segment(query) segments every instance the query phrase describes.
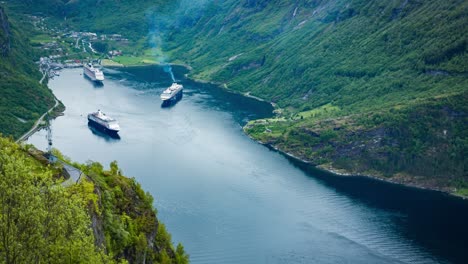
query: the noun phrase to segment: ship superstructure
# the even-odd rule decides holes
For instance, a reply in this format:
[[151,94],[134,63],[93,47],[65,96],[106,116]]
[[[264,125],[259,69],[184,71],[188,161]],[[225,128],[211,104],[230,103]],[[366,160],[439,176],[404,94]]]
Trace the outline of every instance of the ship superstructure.
[[160,97],[163,102],[175,100],[179,99],[182,95],[183,87],[182,85],[174,82],[172,85],[165,90],[164,91],[160,96]]
[[86,63],[88,64],[84,64],[83,69],[84,74],[93,81],[97,82],[101,82],[105,80],[103,72],[99,69],[94,67],[92,63]]
[[117,121],[114,119],[106,115],[102,112],[99,110],[96,112],[88,114],[88,121],[94,125],[108,132],[112,132],[116,133],[120,131],[120,127]]

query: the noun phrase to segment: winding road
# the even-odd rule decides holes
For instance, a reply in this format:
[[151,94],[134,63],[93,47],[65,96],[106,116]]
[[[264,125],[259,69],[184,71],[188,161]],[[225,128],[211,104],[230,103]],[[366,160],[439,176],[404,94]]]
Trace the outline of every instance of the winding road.
[[[55,103],[56,104],[47,111],[36,121],[31,129],[20,137],[16,142],[17,143],[21,142],[25,140],[29,137],[36,131],[38,127],[43,121],[45,116],[58,106],[59,102],[54,96]],[[43,76],[39,82],[39,83],[43,84],[42,83],[45,78],[47,74],[47,69],[45,72],[44,70]]]

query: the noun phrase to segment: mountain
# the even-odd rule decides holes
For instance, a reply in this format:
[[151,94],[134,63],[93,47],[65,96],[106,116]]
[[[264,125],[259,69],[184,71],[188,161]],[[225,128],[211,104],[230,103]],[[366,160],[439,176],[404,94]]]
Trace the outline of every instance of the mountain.
[[[60,157],[60,162],[49,163],[42,152],[29,145],[18,145],[0,136],[0,210],[0,257],[4,263],[30,263],[34,262],[49,263],[168,263],[181,264],[188,263],[188,257],[180,244],[174,250],[170,235],[163,224],[158,221],[151,196],[143,191],[141,187],[135,180],[123,176],[116,162],[112,162],[108,171],[99,163],[78,164],[72,162],[55,150],[54,156]],[[79,172],[79,180],[75,183],[70,176],[70,171]]]
[[[387,180],[442,190],[464,192],[468,187],[467,159],[468,147],[467,128],[468,74],[466,18],[468,14],[468,2],[461,0],[396,0],[383,2],[375,0],[275,0],[211,1],[207,0],[160,2],[130,0],[114,1],[75,0],[61,1],[56,17],[71,27],[119,33],[130,36],[134,41],[135,51],[142,53],[156,46],[161,47],[169,61],[191,65],[191,78],[215,82],[233,91],[271,101],[277,108],[275,118],[250,122],[244,129],[253,138],[323,168],[346,174],[372,175]],[[151,43],[154,36],[158,39],[157,43]],[[38,0],[31,3],[43,3]]]
[[[389,1],[385,3],[370,0],[346,1],[294,1],[274,0],[270,1],[213,1],[205,7],[200,17],[196,13],[183,19],[184,23],[175,24],[166,31],[168,42],[166,46],[177,58],[188,62],[195,68],[193,75],[228,84],[229,89],[247,92],[276,103],[281,107],[292,107],[299,110],[315,108],[332,102],[338,107],[354,112],[363,108],[363,102],[376,108],[387,107],[417,98],[431,97],[436,94],[462,91],[466,80],[466,23],[467,1]],[[386,99],[382,105],[382,96]]]
[[326,0],[318,1],[253,0],[249,1],[212,1],[205,3],[199,12],[192,12],[176,23],[163,21],[168,29],[164,31],[165,47],[173,59],[190,64],[193,78],[213,81],[224,85],[229,89],[271,101],[277,106],[278,116],[272,119],[253,121],[244,130],[255,139],[321,167],[347,174],[373,175],[387,180],[437,189],[454,191],[468,187],[467,159],[468,147],[467,127],[468,83],[467,29],[468,2],[458,0],[444,1],[440,0],[424,1],[409,0],[389,1],[360,0],[354,1]]
[[125,33],[126,37],[136,40],[147,34],[149,29],[147,20],[149,15],[156,11],[160,12],[164,10],[168,12],[173,7],[173,1],[165,0],[108,0],[104,1],[100,0],[32,0],[20,1],[14,0],[9,2],[9,7],[19,13],[32,14],[46,16],[56,18],[56,23],[62,23],[64,27],[69,27],[81,31],[91,31],[101,33],[111,34],[116,33],[120,34]]
[[[0,135],[0,259],[6,263],[166,263],[183,264],[188,263],[188,257],[182,245],[173,246],[170,235],[157,218],[151,195],[144,192],[139,183],[123,175],[116,162],[111,163],[108,170],[95,161],[84,164],[74,163],[55,149],[53,154],[60,158],[60,162],[50,163],[42,152],[27,144],[17,145],[11,138],[5,138]],[[45,84],[38,83],[42,76],[34,62],[39,57],[31,46],[28,36],[32,29],[26,17],[13,11],[7,11],[0,5],[0,133],[16,138],[30,128],[40,115],[54,105],[54,96]],[[78,172],[80,178],[76,182],[70,181],[70,171]]]
[[33,60],[38,58],[29,44],[26,37],[24,27],[20,21],[12,21],[8,16],[4,8],[0,7],[0,109],[0,132],[6,135],[17,137],[32,127],[37,118],[41,115],[55,103],[51,92],[45,84],[38,84],[42,76]]

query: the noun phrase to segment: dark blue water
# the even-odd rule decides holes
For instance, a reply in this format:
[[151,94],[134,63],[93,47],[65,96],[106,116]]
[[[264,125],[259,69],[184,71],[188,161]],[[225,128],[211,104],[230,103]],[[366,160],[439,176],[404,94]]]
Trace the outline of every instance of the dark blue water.
[[[183,79],[184,70],[178,68],[175,75],[185,86],[183,99],[170,108],[162,108],[159,95],[171,82],[170,77],[159,67],[106,70],[105,86],[97,87],[83,77],[80,70],[67,70],[50,83],[50,87],[67,108],[64,116],[52,121],[54,146],[79,163],[94,160],[107,164],[116,159],[126,175],[134,177],[154,196],[159,218],[166,224],[175,242],[182,242],[190,255],[192,263],[464,263],[467,258],[468,203],[437,193],[411,189],[366,179],[336,177],[316,170],[304,164],[294,161],[251,140],[242,133],[242,125],[251,119],[269,116],[272,110],[268,104],[228,93],[210,85],[196,83]],[[88,127],[85,114],[100,109],[119,120],[122,129],[119,139],[108,137]],[[42,149],[46,148],[45,131],[39,131],[28,141]]]

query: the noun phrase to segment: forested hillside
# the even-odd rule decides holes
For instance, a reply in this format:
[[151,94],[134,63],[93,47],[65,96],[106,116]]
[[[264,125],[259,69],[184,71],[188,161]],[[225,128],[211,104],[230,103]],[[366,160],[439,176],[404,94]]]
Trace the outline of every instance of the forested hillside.
[[[51,163],[47,160],[42,152],[29,145],[19,145],[13,142],[11,138],[3,138],[1,134],[16,137],[29,130],[38,117],[54,104],[53,95],[46,84],[40,84],[41,75],[35,61],[41,55],[34,51],[30,44],[29,33],[33,30],[27,18],[28,11],[23,16],[0,5],[0,263],[148,263],[183,264],[188,263],[188,257],[182,245],[173,246],[170,235],[157,219],[151,195],[145,192],[135,180],[123,176],[115,161],[107,171],[100,163],[77,164],[64,157],[56,149],[54,154],[60,158],[61,162]],[[50,1],[24,1],[23,5],[38,6],[35,12],[56,14],[62,7],[61,3]],[[70,176],[64,166],[72,166],[81,171],[79,182],[67,180]]]
[[[58,19],[71,26],[83,29],[108,31],[132,36],[136,53],[155,47],[150,38],[158,37],[158,47],[164,49],[167,60],[190,65],[193,69],[190,77],[219,83],[231,90],[265,99],[276,104],[278,116],[272,119],[252,122],[244,129],[254,138],[319,166],[348,173],[374,175],[394,181],[410,183],[440,189],[462,192],[468,185],[467,161],[468,143],[467,133],[468,77],[467,33],[468,2],[461,0],[396,0],[388,1],[366,0],[301,0],[185,1],[159,2],[128,0],[116,1],[56,1],[50,9]],[[39,0],[31,0],[32,4],[42,4]]]
[[21,22],[9,18],[8,14],[0,5],[0,133],[17,137],[28,130],[39,117],[49,108],[54,105],[54,100],[51,92],[45,84],[38,84],[41,77],[38,67],[33,61],[37,58],[28,42],[23,28]]
[[275,103],[281,113],[277,118],[252,122],[245,129],[254,138],[328,169],[341,169],[342,172],[380,176],[394,181],[441,189],[465,188],[468,182],[467,163],[468,142],[467,133],[468,77],[467,32],[468,2],[459,0],[443,1],[417,1],[413,0],[383,1],[364,0],[352,1],[253,1],[214,1],[204,6],[203,12],[190,15],[169,27],[165,34],[166,46],[173,58],[189,64],[194,68],[192,76],[225,84],[230,89],[262,98]]
[[297,109],[315,108],[329,103],[353,112],[363,108],[389,106],[405,101],[430,97],[441,93],[460,92],[467,77],[466,52],[467,41],[466,32],[468,5],[465,1],[456,0],[446,1],[376,1],[372,0],[344,1],[293,1],[275,0],[271,1],[235,1],[213,2],[204,9],[201,18],[196,12],[185,18],[185,23],[178,23],[166,31],[168,41],[165,45],[176,57],[189,62],[197,76],[225,83],[232,89],[250,93],[277,103],[282,107],[291,106]]
[[134,40],[139,40],[148,33],[149,27],[149,21],[152,14],[157,13],[168,13],[177,2],[166,0],[112,0],[108,1],[86,0],[14,0],[9,3],[9,7],[19,13],[33,14],[57,18],[57,22],[63,23],[62,27],[69,27],[78,30],[110,34],[114,33],[118,34],[122,34]]
[[[183,264],[188,263],[188,258],[182,246],[173,247],[170,235],[156,217],[156,212],[153,206],[153,198],[142,190],[141,186],[133,179],[125,178],[115,162],[111,163],[109,170],[104,169],[101,164],[92,162],[88,164],[75,164],[63,157],[66,163],[71,164],[82,171],[79,182],[75,184],[64,182],[67,174],[62,163],[49,164],[41,152],[30,146],[20,146],[0,136],[0,263],[168,263]],[[56,152],[57,156],[61,157],[60,153]]]

